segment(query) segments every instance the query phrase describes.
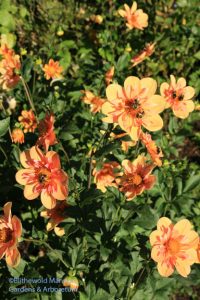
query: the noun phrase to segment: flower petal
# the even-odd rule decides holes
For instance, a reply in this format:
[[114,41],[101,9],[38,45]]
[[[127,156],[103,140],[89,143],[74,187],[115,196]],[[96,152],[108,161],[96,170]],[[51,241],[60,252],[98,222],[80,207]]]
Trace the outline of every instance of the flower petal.
[[6,262],[8,266],[13,267],[17,267],[17,266],[20,262],[21,255],[20,254],[17,248],[15,248],[11,250],[7,250],[6,253]]
[[152,113],[155,114],[161,113],[165,108],[166,104],[166,102],[162,96],[156,95],[154,95],[149,98],[148,99],[148,100],[143,103],[142,102],[142,107],[145,111],[148,114]]
[[8,202],[4,205],[3,209],[4,211],[4,215],[7,221],[8,221],[10,224],[12,215],[11,212],[12,202]]
[[35,183],[33,184],[27,184],[24,189],[24,197],[28,200],[33,200],[38,197],[40,193],[36,191],[35,192],[35,188],[36,184]]
[[193,226],[192,225],[189,220],[185,219],[181,220],[175,224],[173,229],[174,233],[176,230],[179,234],[184,235],[188,234],[191,230]]
[[65,230],[66,229],[62,228],[56,226],[54,229],[55,234],[58,236],[63,236],[65,234]]
[[141,88],[144,92],[142,93],[142,97],[150,97],[154,95],[156,91],[157,87],[157,83],[156,80],[146,77],[148,78],[145,78],[141,79]]
[[110,84],[106,89],[106,95],[109,101],[111,101],[111,102],[118,98],[118,94],[122,92],[122,87],[120,85],[116,84]]
[[177,103],[175,103],[177,104],[173,106],[173,109],[174,115],[178,117],[179,118],[180,118],[184,119],[188,117],[189,113],[193,111],[195,106],[194,107],[194,102],[191,100],[184,100]]
[[40,161],[44,158],[44,154],[42,152],[37,146],[33,146],[30,150],[30,155],[31,159],[35,160],[36,161]]
[[22,169],[18,171],[15,176],[17,182],[22,185],[26,185],[29,179],[29,176],[27,175],[31,174],[29,175],[33,174],[34,170],[32,169]]
[[60,200],[65,200],[67,196],[66,186],[63,186],[60,182],[55,180],[54,183],[55,183],[52,193],[52,195],[55,199]]
[[16,218],[15,214],[12,218],[12,223],[14,234],[18,239],[22,234],[22,226],[21,222],[17,216]]
[[183,260],[179,258],[177,258],[175,265],[177,271],[181,276],[186,277],[187,277],[191,270],[190,265],[187,260]]
[[49,151],[48,153],[47,151],[46,157],[51,164],[51,169],[60,169],[61,167],[59,155],[54,151]]
[[145,114],[142,119],[143,123],[143,126],[150,131],[155,131],[160,130],[163,126],[163,121],[161,117],[157,114],[147,115]]
[[161,96],[165,97],[166,95],[165,96],[165,91],[169,89],[169,84],[166,82],[165,82],[161,84],[160,89]]
[[139,96],[140,88],[140,79],[138,77],[132,76],[128,76],[130,77],[127,77],[124,83],[124,88],[126,93],[126,97],[127,95],[128,99],[130,99],[137,96],[138,94]]
[[0,259],[4,256],[6,251],[7,247],[8,246],[4,245],[0,248]]
[[171,220],[170,219],[166,217],[163,217],[159,219],[157,225],[157,229],[160,230],[164,227],[167,228],[172,224]]
[[185,100],[187,100],[192,98],[195,94],[195,89],[193,87],[187,86],[183,89],[184,99]]
[[158,262],[158,265],[157,266],[159,274],[164,277],[168,277],[174,272],[174,268],[172,266],[168,266],[166,263],[162,262]]
[[41,193],[41,201],[44,207],[48,208],[46,209],[51,209],[55,207],[56,205],[56,199],[52,196],[45,190],[43,189]]

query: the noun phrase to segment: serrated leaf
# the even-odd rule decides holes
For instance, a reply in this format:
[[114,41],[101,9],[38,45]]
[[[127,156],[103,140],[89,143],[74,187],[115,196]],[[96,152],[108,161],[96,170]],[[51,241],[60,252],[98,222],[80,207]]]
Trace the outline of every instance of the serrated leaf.
[[0,120],[0,137],[5,135],[9,128],[10,122],[10,117],[7,118],[2,120]]

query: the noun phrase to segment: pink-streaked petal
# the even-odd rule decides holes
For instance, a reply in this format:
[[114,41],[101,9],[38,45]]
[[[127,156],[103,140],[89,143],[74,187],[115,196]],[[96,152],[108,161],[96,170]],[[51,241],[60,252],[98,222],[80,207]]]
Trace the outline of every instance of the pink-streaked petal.
[[31,175],[35,172],[34,171],[33,169],[22,169],[18,171],[15,176],[17,182],[22,185],[26,185],[29,179],[29,175]]
[[51,168],[54,169],[60,169],[61,167],[59,155],[55,152],[53,151],[49,151],[48,153],[47,151],[46,157],[50,163],[51,164]]
[[160,89],[161,96],[165,97],[166,96],[165,92],[169,89],[169,84],[166,82],[165,82],[161,84]]
[[172,223],[170,219],[166,217],[163,217],[159,219],[157,225],[157,229],[160,230],[164,228],[169,228]]
[[18,239],[22,234],[22,226],[21,222],[17,216],[16,218],[15,214],[12,218],[12,222],[11,220],[12,223],[14,234]]

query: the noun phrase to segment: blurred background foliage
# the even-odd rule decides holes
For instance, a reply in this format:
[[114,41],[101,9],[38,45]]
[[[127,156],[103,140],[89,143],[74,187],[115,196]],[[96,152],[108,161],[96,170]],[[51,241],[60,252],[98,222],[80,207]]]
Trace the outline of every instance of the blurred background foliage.
[[[117,141],[110,141],[107,136],[102,140],[101,130],[110,130],[107,125],[101,122],[101,115],[92,115],[87,107],[81,100],[81,90],[88,89],[101,96],[105,96],[104,74],[111,66],[115,66],[115,80],[122,84],[126,76],[131,75],[142,77],[151,76],[160,83],[169,79],[170,74],[187,79],[187,83],[196,89],[195,101],[198,103],[200,89],[200,71],[199,67],[200,53],[200,0],[148,0],[138,1],[138,5],[149,15],[149,26],[143,31],[133,30],[128,32],[122,19],[116,12],[125,2],[117,0],[76,1],[72,0],[0,0],[0,30],[2,42],[6,42],[21,55],[23,75],[29,86],[40,119],[48,108],[55,113],[57,134],[67,152],[70,159],[70,165],[66,160],[60,143],[55,148],[61,156],[62,166],[70,176],[69,217],[64,224],[67,235],[60,239],[53,234],[44,232],[45,222],[40,216],[39,201],[27,202],[23,197],[23,192],[16,183],[15,176],[16,170],[19,166],[19,150],[17,146],[8,141],[10,136],[0,131],[0,183],[1,207],[8,200],[13,202],[13,212],[23,220],[24,236],[47,241],[55,251],[50,251],[43,245],[37,246],[24,241],[21,245],[23,260],[17,270],[9,270],[1,261],[1,295],[6,299],[37,299],[124,300],[199,299],[200,295],[200,272],[198,265],[194,265],[190,275],[186,280],[175,274],[170,278],[161,278],[156,270],[155,263],[150,260],[150,247],[148,238],[159,217],[165,215],[176,221],[183,217],[188,218],[194,225],[195,229],[200,231],[200,186],[199,111],[193,112],[187,120],[177,120],[170,111],[164,113],[165,126],[163,130],[152,135],[164,152],[163,167],[155,171],[158,180],[153,189],[130,202],[125,202],[123,196],[112,187],[104,196],[93,184],[90,190],[86,189],[88,178],[92,148],[96,147],[97,151],[93,158],[100,164],[105,156],[111,160],[122,161],[125,157],[132,160],[136,155],[134,147],[126,154],[121,151]],[[8,293],[9,283],[5,278],[12,276],[25,276],[29,278],[52,277],[63,278],[70,270],[78,278],[80,286],[78,292],[73,294],[32,294],[27,293],[15,295]],[[63,80],[49,83],[44,79],[42,67],[51,58],[60,61],[65,71]],[[155,52],[151,57],[130,70],[130,59],[141,51],[147,42],[156,42]],[[21,86],[9,93],[17,99],[17,107],[10,120],[11,129],[16,123],[17,117],[23,109],[29,109]],[[21,150],[31,147],[37,139],[36,134],[29,133],[26,137],[26,145],[20,147]],[[92,19],[91,15],[101,15],[104,21],[95,23]],[[68,268],[60,263],[59,255],[67,262]],[[145,152],[143,147],[139,145],[138,153]],[[126,0],[130,6],[133,2]]]

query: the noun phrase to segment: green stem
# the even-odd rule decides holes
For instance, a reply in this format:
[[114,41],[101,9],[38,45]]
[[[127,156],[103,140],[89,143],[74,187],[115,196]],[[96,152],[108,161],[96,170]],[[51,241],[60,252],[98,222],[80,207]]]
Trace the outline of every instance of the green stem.
[[31,98],[30,92],[27,84],[24,79],[22,75],[21,74],[20,78],[24,88],[27,98],[32,109],[35,113],[37,121],[38,123],[38,120],[36,110],[32,99]]

